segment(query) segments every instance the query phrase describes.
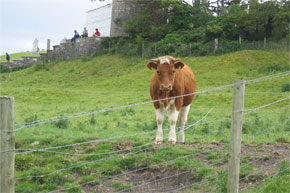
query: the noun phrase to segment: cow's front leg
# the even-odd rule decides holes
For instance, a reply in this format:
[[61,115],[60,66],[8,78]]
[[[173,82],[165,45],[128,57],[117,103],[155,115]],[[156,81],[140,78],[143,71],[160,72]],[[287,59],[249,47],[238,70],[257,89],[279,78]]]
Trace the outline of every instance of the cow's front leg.
[[163,132],[162,127],[164,119],[164,116],[163,107],[164,106],[160,105],[160,108],[156,109],[156,116],[157,128],[157,132],[155,142],[155,144],[162,144],[163,138]]
[[181,108],[180,117],[180,131],[179,135],[178,142],[183,143],[184,143],[185,139],[184,131],[184,127],[187,121],[188,114],[190,109],[190,105],[186,106]]
[[168,118],[170,126],[169,136],[168,138],[168,142],[174,144],[176,143],[176,130],[175,132],[176,126],[178,115],[179,112],[177,110],[174,103],[172,104],[170,104],[167,109],[168,114]]

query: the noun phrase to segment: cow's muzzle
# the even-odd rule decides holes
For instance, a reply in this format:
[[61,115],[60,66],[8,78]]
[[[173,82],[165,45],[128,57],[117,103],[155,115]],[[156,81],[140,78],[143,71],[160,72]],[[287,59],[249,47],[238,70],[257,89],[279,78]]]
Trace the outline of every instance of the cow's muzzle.
[[172,86],[170,85],[161,85],[160,90],[165,91],[171,91],[172,90]]

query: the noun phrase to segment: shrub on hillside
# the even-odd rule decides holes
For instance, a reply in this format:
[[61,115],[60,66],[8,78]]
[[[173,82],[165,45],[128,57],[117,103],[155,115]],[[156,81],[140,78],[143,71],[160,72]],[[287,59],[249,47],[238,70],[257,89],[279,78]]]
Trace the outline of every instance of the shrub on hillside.
[[37,120],[38,118],[37,114],[35,114],[30,116],[26,118],[25,118],[24,122],[27,123],[33,122]]
[[290,83],[286,83],[282,84],[282,92],[289,92],[290,90]]
[[69,121],[66,119],[62,119],[64,120],[60,120],[54,123],[54,126],[61,129],[67,129],[69,126]]
[[272,72],[283,71],[287,71],[289,70],[289,66],[284,66],[277,63],[274,63],[267,66],[264,66],[259,68],[259,72],[262,73],[269,72],[267,73]]
[[158,53],[162,53],[162,55],[168,55],[176,52],[183,42],[183,41],[180,35],[178,34],[167,34],[164,39],[156,43],[155,44],[155,45],[157,49]]
[[44,63],[37,63],[35,64],[33,69],[35,70],[33,71],[41,71],[42,70],[49,71],[48,65]]
[[29,67],[31,66],[16,66],[12,68],[8,68],[6,67],[2,64],[0,64],[0,73],[14,72],[17,71],[25,69]]
[[2,64],[0,64],[0,73],[6,73],[12,71],[10,69],[6,67]]

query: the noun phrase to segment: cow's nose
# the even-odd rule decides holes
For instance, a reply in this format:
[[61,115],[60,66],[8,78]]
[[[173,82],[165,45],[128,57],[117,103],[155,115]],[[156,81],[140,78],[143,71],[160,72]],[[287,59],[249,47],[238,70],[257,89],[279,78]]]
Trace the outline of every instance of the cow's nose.
[[161,90],[167,91],[171,90],[171,85],[161,85]]

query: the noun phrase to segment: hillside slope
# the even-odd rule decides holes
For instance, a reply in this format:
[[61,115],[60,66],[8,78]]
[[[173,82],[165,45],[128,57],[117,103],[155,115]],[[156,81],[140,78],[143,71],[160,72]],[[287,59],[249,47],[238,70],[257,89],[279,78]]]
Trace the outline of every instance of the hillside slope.
[[[134,57],[130,58],[126,58],[116,55],[106,55],[98,57],[88,57],[77,60],[52,62],[48,64],[39,64],[28,69],[13,73],[1,75],[2,84],[1,95],[5,95],[14,96],[16,101],[16,109],[17,119],[22,121],[27,116],[27,112],[41,112],[39,118],[43,118],[56,115],[51,114],[50,104],[57,104],[60,110],[66,109],[68,105],[78,111],[79,105],[83,106],[79,111],[90,111],[92,106],[105,107],[122,105],[130,103],[140,102],[146,100],[150,100],[149,93],[149,84],[152,73],[146,66],[148,60]],[[236,79],[252,79],[275,73],[289,70],[289,59],[287,55],[280,55],[276,53],[257,51],[242,51],[234,53],[220,56],[182,58],[182,60],[192,68],[195,74],[197,81],[197,90],[202,90],[232,83]],[[272,92],[277,95],[286,97],[286,93],[280,92],[282,85],[285,81],[279,80],[272,83],[270,81],[248,88],[262,93],[257,93],[257,97],[263,97],[263,92]],[[204,102],[200,100],[200,105]]]
[[[52,62],[47,64],[39,64],[21,71],[1,74],[0,95],[14,96],[16,125],[16,149],[34,149],[51,148],[51,152],[34,152],[16,155],[15,165],[16,173],[16,192],[44,192],[65,189],[69,192],[114,192],[132,188],[133,191],[160,192],[186,187],[185,192],[224,192],[229,147],[230,123],[232,100],[232,89],[230,88],[204,94],[196,95],[189,114],[186,133],[186,143],[174,146],[166,144],[159,146],[152,145],[156,132],[155,112],[152,104],[150,103],[114,110],[109,108],[150,101],[149,84],[153,72],[146,67],[148,59],[115,55],[104,55],[96,57],[86,57],[77,60]],[[257,182],[257,189],[244,191],[251,192],[281,192],[286,191],[290,173],[285,172],[263,183],[269,175],[273,175],[290,164],[282,159],[289,156],[289,99],[263,109],[244,115],[243,136],[243,143],[240,186],[247,189],[255,187]],[[262,51],[242,51],[220,56],[181,58],[185,63],[190,66],[195,74],[199,91],[233,83],[235,79],[249,80],[289,70],[289,55]],[[245,110],[253,109],[289,96],[289,75],[252,84],[246,85],[245,102]],[[61,120],[41,120],[39,125],[32,126],[35,120],[60,117]],[[143,167],[148,167],[146,170],[123,176],[119,176]],[[164,121],[164,142],[168,133],[168,120]],[[147,186],[137,186],[147,181]],[[104,108],[113,111],[101,112]],[[157,179],[159,183],[148,183]],[[213,111],[204,117],[214,107]],[[69,144],[76,144],[73,146],[65,146]],[[77,144],[84,141],[83,145]],[[174,178],[170,179],[171,174]]]

